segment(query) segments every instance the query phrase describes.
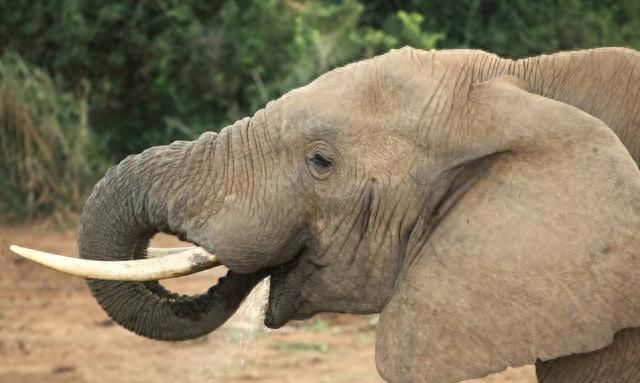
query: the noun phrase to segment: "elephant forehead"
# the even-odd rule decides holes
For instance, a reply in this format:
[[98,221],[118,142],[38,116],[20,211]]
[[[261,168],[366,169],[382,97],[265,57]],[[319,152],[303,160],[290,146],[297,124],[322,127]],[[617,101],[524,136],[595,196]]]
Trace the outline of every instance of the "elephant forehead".
[[311,119],[316,120],[324,119],[331,121],[330,125],[344,129],[345,127],[357,130],[381,128],[403,134],[430,124],[433,119],[440,115],[448,115],[447,111],[455,102],[456,90],[471,84],[460,77],[464,75],[463,67],[469,62],[457,61],[447,57],[439,60],[433,52],[418,51],[411,49],[402,49],[371,59],[353,63],[325,74],[306,86],[292,91],[283,97],[282,102],[285,112],[293,120]]

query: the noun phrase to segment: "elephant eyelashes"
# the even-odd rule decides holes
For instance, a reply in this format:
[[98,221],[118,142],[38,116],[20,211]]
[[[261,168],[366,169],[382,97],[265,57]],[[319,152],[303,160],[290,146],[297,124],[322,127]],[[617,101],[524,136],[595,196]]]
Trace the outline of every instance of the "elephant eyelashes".
[[333,162],[320,153],[315,153],[309,158],[307,160],[309,170],[314,177],[318,179],[324,179],[328,177],[331,173]]
[[316,153],[310,160],[314,165],[322,169],[324,169],[329,168],[332,164],[332,162],[319,153]]

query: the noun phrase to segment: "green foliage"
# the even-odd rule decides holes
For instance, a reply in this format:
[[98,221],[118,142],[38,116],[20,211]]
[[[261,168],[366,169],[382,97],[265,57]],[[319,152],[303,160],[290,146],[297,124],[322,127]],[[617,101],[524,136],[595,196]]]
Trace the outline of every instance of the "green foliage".
[[388,15],[386,26],[373,28],[359,22],[364,6],[356,0],[326,2],[312,1],[254,1],[232,0],[212,2],[202,0],[141,2],[117,1],[99,4],[86,0],[37,1],[15,0],[3,5],[2,9],[12,9],[0,15],[0,47],[15,49],[27,59],[63,79],[68,89],[76,93],[87,80],[92,86],[90,110],[93,131],[106,143],[113,161],[151,145],[169,142],[174,139],[195,137],[202,130],[216,130],[237,119],[251,114],[269,100],[333,67],[405,44],[431,49],[440,35],[422,32],[422,16],[413,13],[399,12]]
[[[442,32],[445,36],[439,43],[439,48],[474,48],[487,50],[506,57],[520,57],[562,50],[580,49],[601,46],[627,46],[640,48],[640,2],[635,0],[470,0],[436,1],[432,0],[411,0],[402,3],[402,9],[424,15],[426,30]],[[390,2],[377,0],[370,3],[372,13],[376,14],[396,11],[396,5],[400,2]]]
[[43,214],[54,214],[57,219],[64,220],[66,214],[77,209],[81,206],[88,182],[94,169],[92,160],[95,154],[88,149],[87,105],[84,99],[77,100],[70,94],[59,91],[49,76],[41,70],[31,68],[16,54],[9,52],[0,57],[0,217],[8,221],[27,218]]

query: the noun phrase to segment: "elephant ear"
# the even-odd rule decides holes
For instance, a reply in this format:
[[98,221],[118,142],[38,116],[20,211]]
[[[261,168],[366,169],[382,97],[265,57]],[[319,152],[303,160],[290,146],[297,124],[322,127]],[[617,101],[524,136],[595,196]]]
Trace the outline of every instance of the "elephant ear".
[[460,148],[467,159],[460,165],[469,169],[474,163],[475,181],[444,213],[418,255],[406,261],[393,295],[381,314],[376,343],[376,362],[382,377],[393,382],[422,382],[445,383],[480,377],[507,368],[599,349],[609,345],[615,332],[623,328],[640,326],[640,173],[624,146],[603,122],[571,106],[529,93],[514,78],[497,78],[473,87],[466,104],[465,142]]

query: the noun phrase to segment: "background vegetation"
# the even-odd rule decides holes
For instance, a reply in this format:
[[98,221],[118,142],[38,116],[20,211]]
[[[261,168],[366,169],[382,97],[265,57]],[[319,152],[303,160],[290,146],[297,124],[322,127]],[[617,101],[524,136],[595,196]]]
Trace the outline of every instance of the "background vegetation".
[[222,0],[218,1],[192,0],[117,1],[99,2],[88,0],[0,0],[0,183],[0,219],[11,220],[78,210],[88,189],[108,165],[146,147],[197,136],[203,130],[216,130],[252,112],[276,97],[334,67],[408,44],[420,48],[481,48],[512,58],[552,51],[607,45],[621,45],[640,48],[640,2],[633,0],[407,0],[326,0]]

